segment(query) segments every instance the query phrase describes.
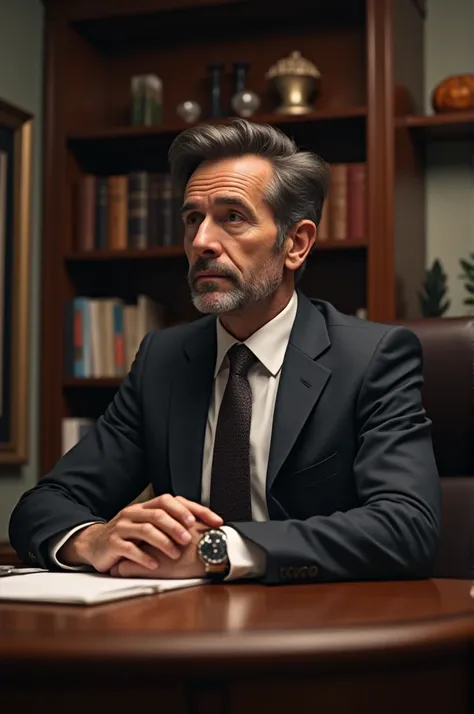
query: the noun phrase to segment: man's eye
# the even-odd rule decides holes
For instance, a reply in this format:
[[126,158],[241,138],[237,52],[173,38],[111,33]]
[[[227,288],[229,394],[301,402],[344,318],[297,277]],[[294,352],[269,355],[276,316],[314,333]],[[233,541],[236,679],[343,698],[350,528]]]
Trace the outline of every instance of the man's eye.
[[243,221],[243,220],[242,216],[234,211],[230,211],[228,214],[228,220],[231,222],[239,222]]
[[199,218],[197,214],[195,213],[189,213],[185,220],[186,224],[190,224],[192,225],[198,223]]

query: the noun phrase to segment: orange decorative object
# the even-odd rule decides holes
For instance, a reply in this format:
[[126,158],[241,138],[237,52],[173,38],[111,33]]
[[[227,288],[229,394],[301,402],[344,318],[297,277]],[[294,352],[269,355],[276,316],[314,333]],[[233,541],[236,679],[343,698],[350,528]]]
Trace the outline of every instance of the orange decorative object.
[[448,77],[435,87],[432,97],[432,102],[435,112],[450,112],[474,110],[474,75],[458,75]]

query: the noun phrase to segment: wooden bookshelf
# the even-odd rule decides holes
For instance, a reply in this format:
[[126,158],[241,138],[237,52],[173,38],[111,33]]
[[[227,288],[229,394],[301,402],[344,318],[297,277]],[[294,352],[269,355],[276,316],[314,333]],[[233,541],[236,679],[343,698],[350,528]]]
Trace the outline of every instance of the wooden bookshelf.
[[[425,266],[423,181],[418,132],[430,133],[407,115],[407,104],[399,108],[396,87],[403,86],[412,113],[419,112],[422,100],[423,20],[415,1],[405,0],[296,0],[280,8],[266,0],[46,0],[46,57],[42,306],[41,425],[48,438],[41,438],[41,473],[48,472],[61,454],[61,422],[64,417],[97,417],[104,409],[122,378],[77,379],[64,376],[65,307],[75,296],[114,297],[132,302],[140,292],[162,303],[168,324],[197,317],[188,295],[186,259],[181,245],[137,249],[78,251],[74,239],[75,216],[71,190],[86,173],[106,176],[134,171],[163,172],[167,167],[167,152],[174,137],[187,126],[176,117],[177,103],[193,97],[203,108],[202,122],[207,120],[210,96],[206,66],[218,60],[228,67],[223,82],[223,105],[229,107],[232,62],[244,60],[251,64],[247,83],[261,98],[261,112],[251,120],[274,124],[293,137],[301,147],[319,152],[328,163],[365,163],[367,171],[366,231],[362,239],[317,242],[299,286],[306,295],[329,300],[346,313],[367,307],[369,318],[382,321],[417,315],[417,295]],[[322,73],[321,89],[309,115],[292,117],[279,115],[265,75],[270,66],[296,49],[314,62]],[[130,127],[130,80],[133,75],[153,72],[163,79],[163,123],[152,127]],[[410,66],[403,59],[409,49]],[[228,117],[211,121],[228,122]]]

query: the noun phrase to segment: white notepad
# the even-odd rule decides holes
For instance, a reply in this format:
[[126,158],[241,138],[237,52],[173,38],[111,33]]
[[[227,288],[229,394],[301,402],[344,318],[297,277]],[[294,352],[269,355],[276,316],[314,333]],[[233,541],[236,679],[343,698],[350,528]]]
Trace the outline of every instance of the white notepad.
[[29,574],[8,575],[0,578],[0,601],[13,601],[93,605],[121,599],[147,595],[196,586],[208,582],[204,579],[154,579],[114,578],[108,575],[93,573],[63,572],[38,572]]

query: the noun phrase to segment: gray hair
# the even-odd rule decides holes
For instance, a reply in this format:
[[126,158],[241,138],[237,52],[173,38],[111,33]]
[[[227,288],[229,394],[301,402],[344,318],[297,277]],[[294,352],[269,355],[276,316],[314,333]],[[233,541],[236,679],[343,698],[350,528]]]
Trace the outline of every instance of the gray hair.
[[[301,220],[308,219],[319,225],[323,206],[329,188],[330,174],[329,166],[317,155],[306,151],[299,151],[295,142],[273,125],[250,122],[243,119],[235,119],[229,124],[204,124],[184,130],[173,142],[169,151],[169,159],[172,181],[179,196],[183,196],[188,182],[194,172],[202,162],[250,154],[257,155],[269,160],[273,168],[273,175],[266,189],[264,198],[273,213],[278,232],[276,247],[281,250],[291,227]],[[295,283],[300,277],[305,267],[304,263],[295,273]]]

